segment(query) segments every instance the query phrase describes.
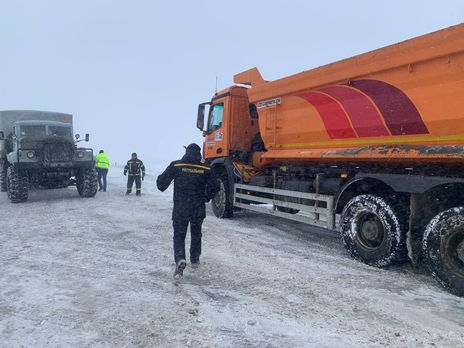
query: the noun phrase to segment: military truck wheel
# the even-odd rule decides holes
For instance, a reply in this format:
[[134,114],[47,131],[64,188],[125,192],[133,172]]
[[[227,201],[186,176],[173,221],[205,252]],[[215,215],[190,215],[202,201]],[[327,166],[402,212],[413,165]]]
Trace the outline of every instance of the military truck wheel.
[[8,197],[12,203],[16,203],[23,202],[28,199],[28,177],[21,173],[13,166],[9,166],[7,170],[6,181],[7,191]]
[[406,233],[407,229],[406,225],[407,219],[403,217],[400,209],[395,209],[394,205],[390,203],[385,199],[378,196],[365,194],[357,196],[351,199],[347,204],[343,210],[341,218],[341,229],[343,242],[346,248],[354,258],[376,267],[384,267],[396,263],[407,261]]
[[433,277],[451,292],[459,296],[464,296],[464,207],[455,207],[447,210],[439,214],[430,221],[424,233],[423,242],[423,253],[425,266],[431,273]]
[[98,179],[96,170],[92,168],[87,168],[81,170],[76,177],[76,185],[78,192],[81,197],[93,197],[96,195],[98,188]]
[[231,201],[231,193],[229,189],[229,184],[227,176],[224,174],[218,177],[220,189],[216,196],[211,200],[212,204],[212,210],[216,217],[223,218],[229,218],[233,216],[233,205]]
[[0,192],[6,192],[7,190],[6,178],[7,172],[7,164],[5,159],[0,159]]

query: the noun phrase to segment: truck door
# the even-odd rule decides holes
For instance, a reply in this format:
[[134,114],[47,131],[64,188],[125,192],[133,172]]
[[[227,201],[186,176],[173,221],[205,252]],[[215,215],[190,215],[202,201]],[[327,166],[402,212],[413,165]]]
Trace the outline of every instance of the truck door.
[[213,102],[215,103],[210,108],[207,126],[205,144],[205,158],[222,157],[228,155],[228,139],[226,113],[227,104],[225,99]]

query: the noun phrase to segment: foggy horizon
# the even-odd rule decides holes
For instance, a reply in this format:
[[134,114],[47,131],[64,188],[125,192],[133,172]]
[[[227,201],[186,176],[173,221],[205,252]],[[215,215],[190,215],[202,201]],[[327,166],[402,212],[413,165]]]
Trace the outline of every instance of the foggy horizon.
[[133,151],[152,168],[161,168],[184,155],[184,145],[195,142],[201,145],[203,138],[196,126],[197,104],[210,100],[214,93],[218,76],[218,91],[232,84],[233,75],[256,66],[265,80],[274,80],[461,23],[464,5],[461,1],[421,1],[377,3],[362,1],[354,3],[336,1],[314,4],[302,1],[293,1],[285,4],[277,2],[263,4],[240,1],[225,5],[210,1],[176,4],[147,1],[126,2],[105,0],[96,2],[86,1],[2,2],[0,14],[0,43],[3,51],[0,69],[0,110],[47,110],[73,114],[75,133],[89,133],[91,141],[87,144],[97,152],[103,148],[113,163],[123,164]]

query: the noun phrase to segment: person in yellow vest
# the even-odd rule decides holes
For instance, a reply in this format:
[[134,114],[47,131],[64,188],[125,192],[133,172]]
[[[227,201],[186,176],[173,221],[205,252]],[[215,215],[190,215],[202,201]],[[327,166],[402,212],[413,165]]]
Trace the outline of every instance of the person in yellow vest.
[[[109,158],[108,157],[104,152],[103,150],[100,150],[98,155],[97,155],[95,159],[96,163],[95,165],[98,175],[99,191],[101,191],[106,192],[107,184],[107,174],[109,170],[110,162]],[[102,180],[103,178],[103,182],[102,184]]]

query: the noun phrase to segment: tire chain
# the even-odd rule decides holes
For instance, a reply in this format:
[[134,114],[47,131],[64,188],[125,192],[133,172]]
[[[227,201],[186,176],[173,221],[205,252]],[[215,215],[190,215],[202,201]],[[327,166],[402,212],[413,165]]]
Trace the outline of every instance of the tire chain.
[[28,199],[28,181],[27,177],[18,172],[13,166],[9,166],[7,170],[7,184],[8,198],[14,203],[23,202]]

